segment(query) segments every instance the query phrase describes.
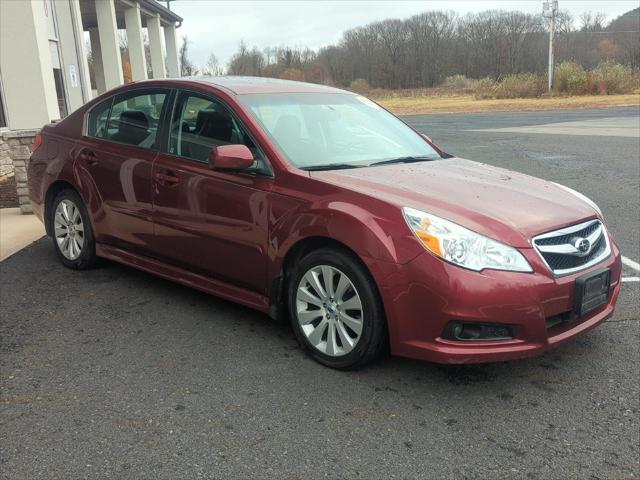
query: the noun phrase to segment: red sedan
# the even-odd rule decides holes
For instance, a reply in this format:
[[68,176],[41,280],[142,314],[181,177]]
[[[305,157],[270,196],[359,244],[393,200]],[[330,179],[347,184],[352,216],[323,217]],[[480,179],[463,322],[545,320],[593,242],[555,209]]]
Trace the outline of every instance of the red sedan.
[[400,120],[363,96],[324,86],[260,78],[216,77],[199,79],[145,81],[115,89],[91,101],[59,123],[45,126],[36,139],[28,173],[30,196],[63,265],[77,270],[91,267],[99,256],[111,259],[279,317],[288,318],[299,341],[316,360],[333,368],[357,368],[376,358],[387,348],[394,354],[436,362],[467,363],[508,360],[540,354],[592,328],[611,316],[620,290],[621,257],[597,206],[584,195],[554,183],[449,155]]

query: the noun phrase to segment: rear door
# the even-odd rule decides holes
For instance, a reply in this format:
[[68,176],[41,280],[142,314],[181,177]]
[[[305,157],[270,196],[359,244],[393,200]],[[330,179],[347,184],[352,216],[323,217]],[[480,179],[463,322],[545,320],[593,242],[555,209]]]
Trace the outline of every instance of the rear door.
[[79,171],[91,179],[94,187],[88,190],[98,198],[84,199],[95,209],[92,213],[97,241],[140,253],[145,253],[153,235],[151,186],[152,164],[158,152],[159,127],[169,95],[169,89],[137,89],[117,95],[99,104],[88,113],[86,134],[76,146],[76,164]]
[[[229,108],[211,95],[194,92],[182,92],[177,96],[171,119],[166,150],[158,155],[153,168],[153,192],[155,235],[153,247],[154,255],[170,263],[265,295],[268,230],[268,200],[273,180],[264,155]],[[211,170],[208,163],[209,154],[214,147],[228,144],[243,144],[249,147],[257,161],[250,172],[224,172]]]

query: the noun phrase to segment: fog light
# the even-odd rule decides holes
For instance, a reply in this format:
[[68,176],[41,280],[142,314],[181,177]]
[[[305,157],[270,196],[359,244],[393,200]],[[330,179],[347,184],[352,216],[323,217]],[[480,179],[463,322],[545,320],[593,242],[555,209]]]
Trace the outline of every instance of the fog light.
[[442,338],[453,340],[466,341],[488,341],[509,340],[515,338],[515,327],[508,325],[471,323],[455,321],[451,321],[443,331]]
[[463,327],[462,324],[458,323],[454,323],[451,328],[451,332],[453,337],[455,338],[459,338],[463,331]]

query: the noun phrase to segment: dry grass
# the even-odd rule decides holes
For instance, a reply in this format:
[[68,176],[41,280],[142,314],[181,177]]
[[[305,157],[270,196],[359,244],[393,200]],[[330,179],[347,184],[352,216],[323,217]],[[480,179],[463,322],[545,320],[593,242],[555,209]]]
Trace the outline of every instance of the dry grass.
[[640,91],[632,94],[562,97],[517,98],[511,99],[491,99],[475,100],[471,95],[445,96],[423,95],[377,97],[374,90],[373,99],[392,112],[399,115],[426,114],[464,113],[477,112],[520,111],[534,111],[560,109],[577,109],[628,106],[640,106]]

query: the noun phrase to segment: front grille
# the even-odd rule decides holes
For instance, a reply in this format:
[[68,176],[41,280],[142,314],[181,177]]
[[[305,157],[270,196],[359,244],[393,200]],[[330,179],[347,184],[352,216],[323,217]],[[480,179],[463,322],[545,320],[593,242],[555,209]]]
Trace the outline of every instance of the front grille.
[[599,257],[606,248],[606,243],[602,234],[593,246],[591,251],[585,256],[581,257],[573,255],[560,254],[556,253],[544,253],[543,256],[552,270],[558,270],[571,269],[583,266],[584,264],[588,263],[595,258]]
[[540,235],[533,239],[534,246],[543,259],[550,270],[556,275],[562,275],[575,272],[592,266],[608,257],[610,253],[610,246],[604,226],[599,220],[592,220],[587,222]]
[[562,235],[546,237],[538,236],[536,242],[537,245],[560,245],[564,244],[571,243],[571,239],[576,236],[587,237],[595,232],[599,228],[601,224],[597,221],[593,221],[588,225],[584,228],[580,230],[573,233]]

